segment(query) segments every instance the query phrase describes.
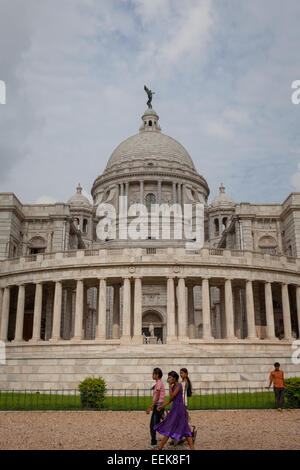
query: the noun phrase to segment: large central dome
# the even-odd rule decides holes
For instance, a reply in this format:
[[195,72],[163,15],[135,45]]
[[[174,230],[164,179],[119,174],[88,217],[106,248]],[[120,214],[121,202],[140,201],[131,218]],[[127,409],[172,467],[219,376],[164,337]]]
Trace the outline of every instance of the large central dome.
[[118,201],[118,195],[127,195],[130,201],[144,201],[148,193],[159,201],[196,201],[207,202],[209,190],[206,180],[197,172],[192,159],[186,149],[176,140],[162,133],[159,123],[159,116],[152,108],[148,108],[142,116],[142,123],[139,129],[139,133],[128,138],[118,145],[111,155],[103,173],[95,179],[91,192],[94,202],[97,206],[100,201],[105,202]]
[[115,149],[108,161],[106,168],[108,170],[114,165],[133,162],[139,160],[147,161],[153,159],[158,159],[168,161],[171,163],[177,163],[181,165],[187,165],[190,169],[195,170],[193,162],[190,156],[184,147],[176,140],[162,133],[158,123],[159,117],[153,109],[148,109],[144,114],[142,118],[143,122],[139,133],[126,139]]
[[140,133],[130,137],[121,143],[113,152],[107,164],[107,169],[116,164],[133,161],[137,159],[141,159],[150,160],[156,157],[187,165],[194,169],[194,165],[192,160],[185,148],[178,142],[174,139],[162,133],[153,131],[154,132],[140,132]]

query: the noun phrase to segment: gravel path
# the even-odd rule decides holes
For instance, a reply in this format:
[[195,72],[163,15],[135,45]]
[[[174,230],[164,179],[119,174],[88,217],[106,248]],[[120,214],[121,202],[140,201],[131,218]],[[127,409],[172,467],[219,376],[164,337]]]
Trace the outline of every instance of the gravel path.
[[[98,412],[41,412],[0,412],[0,449],[120,449],[144,449],[149,443],[149,416],[144,412],[133,411],[129,412],[106,411]],[[300,409],[296,410],[284,410],[282,414],[275,410],[208,411],[191,411],[192,424],[198,426],[198,432],[196,444],[196,449],[300,449]],[[165,448],[174,448],[167,444]],[[186,445],[180,449],[187,449]]]

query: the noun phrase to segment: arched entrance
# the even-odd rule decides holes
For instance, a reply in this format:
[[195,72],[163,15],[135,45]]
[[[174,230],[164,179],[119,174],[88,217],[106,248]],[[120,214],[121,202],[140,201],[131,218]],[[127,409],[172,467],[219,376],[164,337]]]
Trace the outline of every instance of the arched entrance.
[[146,337],[150,336],[150,333],[149,328],[151,323],[153,324],[154,328],[154,336],[156,336],[158,340],[158,342],[164,343],[164,330],[165,322],[164,324],[162,314],[155,310],[147,310],[147,311],[143,313],[142,320],[142,333],[144,333]]

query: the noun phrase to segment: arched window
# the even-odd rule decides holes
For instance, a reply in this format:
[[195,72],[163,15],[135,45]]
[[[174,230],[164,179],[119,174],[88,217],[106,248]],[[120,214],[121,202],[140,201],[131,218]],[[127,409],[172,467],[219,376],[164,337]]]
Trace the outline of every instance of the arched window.
[[29,254],[33,254],[44,253],[46,249],[47,244],[44,238],[39,236],[35,236],[30,240],[28,244]]
[[214,219],[214,225],[215,235],[219,235],[219,221],[218,219]]
[[222,229],[225,230],[227,226],[227,217],[224,217],[222,220]]
[[84,219],[83,222],[83,233],[87,233],[88,224],[88,220],[86,219]]
[[152,126],[152,122],[153,121],[149,120],[149,126]]
[[155,204],[156,200],[155,195],[152,193],[148,193],[146,196],[146,206],[149,213],[151,210],[151,205],[154,204]]
[[277,243],[276,239],[271,236],[265,235],[259,239],[258,245],[261,252],[264,253],[272,253],[276,254],[277,250]]

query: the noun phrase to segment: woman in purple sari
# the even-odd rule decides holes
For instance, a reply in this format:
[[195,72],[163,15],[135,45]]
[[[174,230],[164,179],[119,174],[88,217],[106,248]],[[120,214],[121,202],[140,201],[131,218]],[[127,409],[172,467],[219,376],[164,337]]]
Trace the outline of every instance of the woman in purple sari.
[[182,385],[178,383],[179,377],[175,371],[168,372],[169,392],[169,400],[162,405],[158,407],[158,411],[159,411],[171,402],[173,402],[171,409],[166,418],[158,424],[153,427],[159,433],[165,436],[156,450],[161,450],[167,442],[169,438],[178,439],[178,440],[186,437],[191,450],[195,450],[192,438],[192,434],[188,425],[186,408],[185,408],[182,395],[183,393]]

